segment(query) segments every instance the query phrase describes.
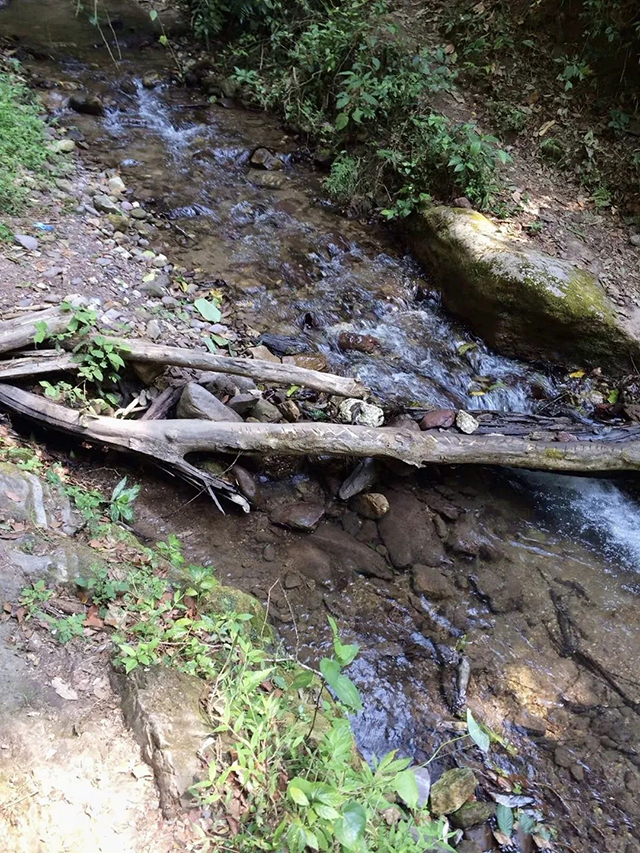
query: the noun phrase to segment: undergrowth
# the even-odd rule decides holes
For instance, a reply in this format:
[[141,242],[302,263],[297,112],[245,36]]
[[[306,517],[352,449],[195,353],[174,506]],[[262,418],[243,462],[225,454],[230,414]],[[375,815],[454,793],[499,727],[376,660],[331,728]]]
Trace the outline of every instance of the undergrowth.
[[324,149],[334,161],[326,187],[335,200],[363,213],[378,209],[388,218],[404,217],[434,194],[443,197],[465,194],[480,208],[490,205],[500,188],[496,167],[509,159],[494,137],[483,133],[474,122],[456,123],[435,107],[439,96],[453,88],[457,72],[445,50],[424,48],[399,31],[386,0],[317,3],[311,0],[286,5],[278,0],[223,4],[216,0],[187,0],[196,32],[207,41],[226,30],[228,45],[216,58],[246,99],[282,115],[290,127]]
[[46,168],[47,156],[46,139],[43,122],[28,90],[20,81],[17,76],[7,71],[0,70],[0,207],[3,214],[19,212],[23,205],[29,189],[33,184],[33,179],[42,181],[48,174]]

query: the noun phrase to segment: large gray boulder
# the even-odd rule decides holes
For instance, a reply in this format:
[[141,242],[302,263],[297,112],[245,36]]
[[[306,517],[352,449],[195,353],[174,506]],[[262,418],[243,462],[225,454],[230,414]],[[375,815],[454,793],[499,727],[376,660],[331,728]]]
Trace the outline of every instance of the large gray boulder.
[[620,316],[593,274],[564,261],[544,254],[506,237],[483,214],[464,208],[434,207],[423,211],[412,219],[409,232],[412,249],[441,290],[444,307],[463,320],[495,349],[506,354],[531,360],[546,360],[569,364],[603,366],[613,370],[626,371],[640,356],[640,310],[631,317]]

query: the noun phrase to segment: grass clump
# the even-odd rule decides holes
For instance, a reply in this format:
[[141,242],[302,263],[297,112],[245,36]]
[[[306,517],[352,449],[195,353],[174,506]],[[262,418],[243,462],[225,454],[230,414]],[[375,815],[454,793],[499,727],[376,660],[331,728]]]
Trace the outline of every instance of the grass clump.
[[40,178],[44,177],[46,173],[45,165],[47,158],[46,139],[43,122],[29,91],[17,76],[7,71],[0,71],[0,205],[4,213],[18,213],[24,204],[27,188],[23,182],[28,173]]

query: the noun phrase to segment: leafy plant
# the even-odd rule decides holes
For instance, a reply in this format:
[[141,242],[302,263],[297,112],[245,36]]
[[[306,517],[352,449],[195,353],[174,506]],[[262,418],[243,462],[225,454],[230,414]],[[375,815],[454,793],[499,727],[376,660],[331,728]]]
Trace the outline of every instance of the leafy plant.
[[130,590],[129,582],[125,580],[119,580],[111,577],[107,568],[101,568],[87,578],[80,577],[76,580],[76,584],[80,589],[84,590],[91,601],[99,607],[101,607],[115,600]]
[[54,590],[47,588],[45,580],[39,580],[30,586],[23,588],[20,597],[20,604],[26,608],[27,612],[27,618],[32,617],[41,611],[40,604],[49,600],[55,595]]
[[125,476],[115,487],[110,498],[109,513],[112,521],[115,523],[122,520],[128,522],[133,522],[133,504],[141,489],[140,485],[134,485],[127,488],[127,477]]

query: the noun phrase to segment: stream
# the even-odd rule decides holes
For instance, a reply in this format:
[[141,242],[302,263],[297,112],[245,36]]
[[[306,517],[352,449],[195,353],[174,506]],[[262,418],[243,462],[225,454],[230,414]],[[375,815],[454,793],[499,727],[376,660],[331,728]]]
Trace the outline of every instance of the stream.
[[[349,672],[364,694],[365,710],[352,720],[361,748],[367,757],[396,748],[422,762],[456,733],[450,697],[461,647],[472,663],[468,699],[473,712],[517,748],[517,754],[497,749],[485,767],[475,756],[478,773],[492,782],[503,775],[534,791],[545,815],[560,828],[558,840],[574,851],[638,851],[640,700],[639,622],[640,514],[636,482],[474,469],[424,471],[408,480],[387,469],[375,489],[387,495],[395,522],[366,521],[335,499],[335,486],[350,470],[327,460],[281,468],[247,461],[260,492],[256,511],[246,518],[219,514],[184,488],[147,471],[132,473],[142,485],[135,530],[154,540],[176,532],[190,559],[214,566],[218,576],[265,601],[289,649],[314,663],[328,646],[327,610],[363,649]],[[320,175],[299,154],[299,146],[271,118],[241,108],[206,104],[203,94],[166,83],[146,89],[141,79],[155,71],[167,82],[167,53],[150,43],[148,14],[126,0],[109,3],[123,60],[114,65],[95,28],[65,0],[15,0],[0,12],[0,31],[33,52],[24,65],[64,95],[63,80],[99,96],[108,107],[103,118],[71,114],[60,96],[59,121],[78,128],[88,143],[88,159],[119,171],[127,186],[170,221],[170,259],[188,269],[202,268],[232,307],[230,321],[240,337],[250,330],[290,351],[324,355],[331,370],[358,377],[386,404],[529,412],[556,392],[556,379],[533,367],[497,355],[444,313],[427,276],[384,230],[339,216],[324,200]],[[272,507],[295,500],[327,502],[327,520],[311,535],[293,533],[268,523]],[[373,354],[341,350],[337,339],[345,332],[367,335],[378,341]],[[274,172],[251,168],[250,157],[258,146],[278,152],[282,168]],[[458,743],[433,770],[474,759]],[[485,826],[468,834],[484,850],[497,849]],[[530,835],[517,838],[522,852],[534,849]]]

